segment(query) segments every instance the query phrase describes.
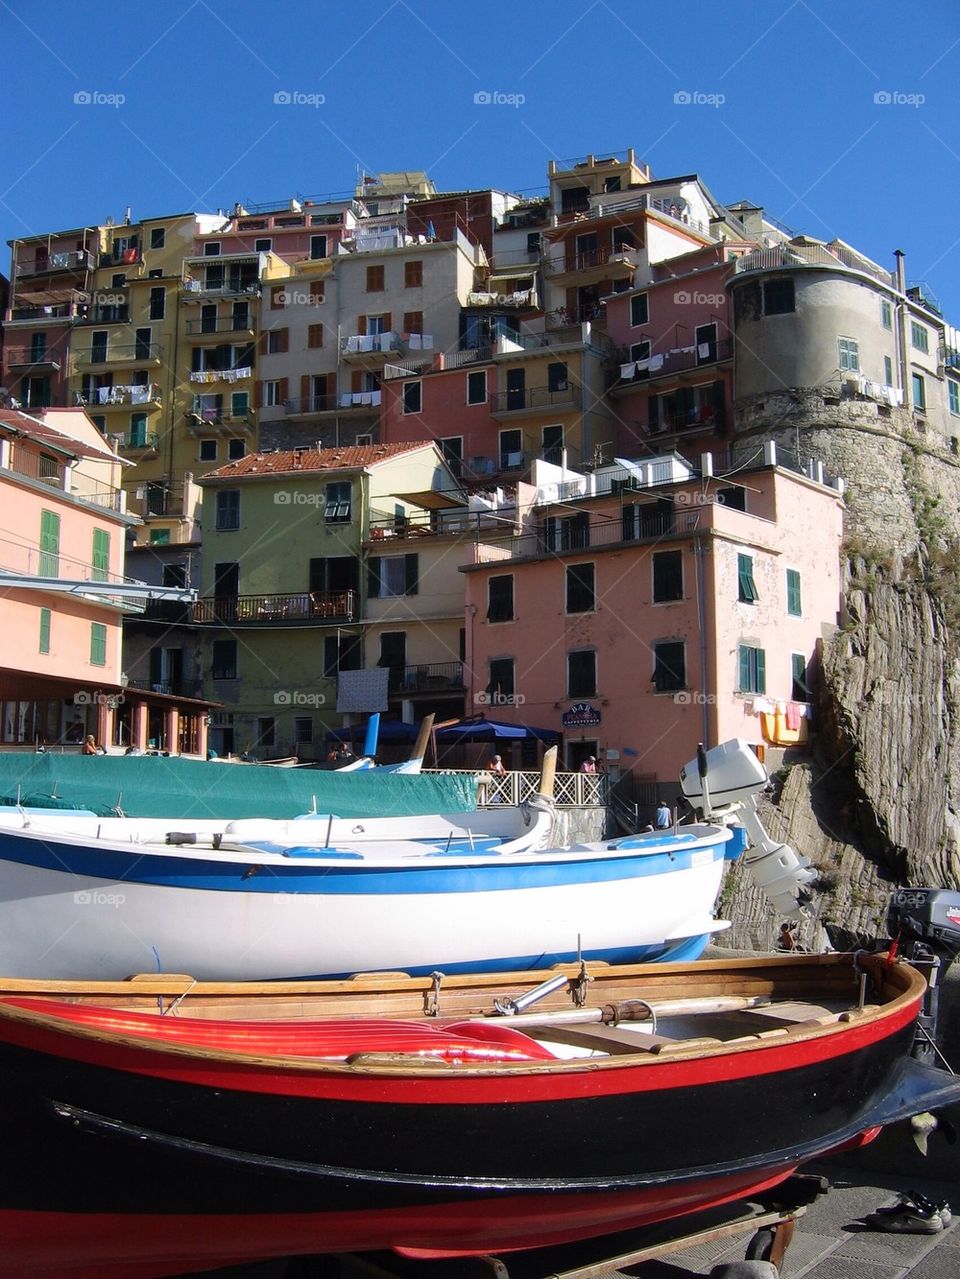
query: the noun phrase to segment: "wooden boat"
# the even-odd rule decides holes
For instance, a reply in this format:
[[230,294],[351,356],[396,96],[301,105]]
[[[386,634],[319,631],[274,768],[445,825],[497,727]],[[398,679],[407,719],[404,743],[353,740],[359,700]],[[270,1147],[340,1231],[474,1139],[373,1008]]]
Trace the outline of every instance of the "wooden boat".
[[871,1140],[882,1125],[960,1098],[957,1080],[909,1056],[926,980],[906,963],[860,953],[625,967],[570,965],[550,972],[410,978],[388,973],[319,984],[215,985],[156,975],[118,983],[0,982],[0,1080],[3,1086],[0,1234],[7,1273],[95,1279],[142,1279],[284,1256],[389,1249],[421,1259],[534,1248],[661,1222],[762,1192],[814,1158]]

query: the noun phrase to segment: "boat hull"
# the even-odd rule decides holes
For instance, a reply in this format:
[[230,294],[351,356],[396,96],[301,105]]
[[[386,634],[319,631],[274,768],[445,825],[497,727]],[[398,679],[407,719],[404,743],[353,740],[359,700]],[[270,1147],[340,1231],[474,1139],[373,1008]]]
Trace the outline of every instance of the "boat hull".
[[200,980],[264,980],[318,977],[387,970],[415,973],[517,970],[574,959],[578,954],[615,963],[697,958],[711,933],[726,926],[713,920],[728,832],[716,832],[666,853],[598,847],[582,855],[570,849],[446,856],[442,850],[386,860],[358,852],[321,849],[319,860],[308,849],[186,852],[142,847],[0,829],[0,970],[10,977],[99,979],[150,970],[188,972]]
[[873,1135],[878,1125],[927,1106],[942,1075],[907,1060],[916,1006],[885,1019],[786,1046],[773,1041],[734,1053],[598,1068],[588,1060],[464,1074],[440,1069],[277,1069],[266,1062],[209,1060],[90,1037],[76,1040],[30,1024],[6,1025],[0,1055],[0,1081],[20,1102],[1,1122],[5,1159],[0,1167],[0,1221],[7,1263],[15,1273],[146,1277],[286,1255],[388,1249],[418,1257],[468,1255],[538,1247],[668,1220],[755,1193],[782,1180],[809,1159]]

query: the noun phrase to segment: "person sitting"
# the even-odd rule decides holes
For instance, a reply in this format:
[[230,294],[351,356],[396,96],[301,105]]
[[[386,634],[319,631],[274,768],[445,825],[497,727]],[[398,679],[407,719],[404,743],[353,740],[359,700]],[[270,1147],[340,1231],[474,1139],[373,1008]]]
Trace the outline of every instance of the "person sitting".
[[82,755],[97,755],[101,752],[96,743],[95,737],[91,734],[87,734],[82,747]]
[[499,754],[494,754],[487,765],[488,770],[499,776],[505,776],[507,771]]

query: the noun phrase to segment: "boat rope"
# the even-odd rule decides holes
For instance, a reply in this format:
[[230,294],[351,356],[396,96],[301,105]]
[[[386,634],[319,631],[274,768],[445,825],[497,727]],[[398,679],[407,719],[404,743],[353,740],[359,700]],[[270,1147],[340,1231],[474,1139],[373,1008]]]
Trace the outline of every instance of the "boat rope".
[[161,1009],[161,1016],[168,1015],[176,1015],[181,1004],[186,997],[198,983],[195,977],[181,994],[172,1002],[166,1010]]

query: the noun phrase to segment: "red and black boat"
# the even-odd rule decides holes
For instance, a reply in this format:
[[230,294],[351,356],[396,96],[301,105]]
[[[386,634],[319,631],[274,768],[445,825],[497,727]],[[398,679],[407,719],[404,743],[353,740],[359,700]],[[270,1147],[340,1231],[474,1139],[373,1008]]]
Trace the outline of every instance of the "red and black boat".
[[0,1078],[6,1103],[0,1123],[0,1248],[6,1274],[141,1279],[282,1256],[390,1249],[419,1259],[541,1247],[677,1218],[773,1187],[815,1156],[870,1140],[883,1124],[960,1099],[955,1079],[910,1056],[927,981],[914,967],[879,954],[779,957],[622,967],[569,965],[549,972],[420,978],[383,974],[327,983],[207,984],[161,975],[114,983],[8,981],[0,985]]

